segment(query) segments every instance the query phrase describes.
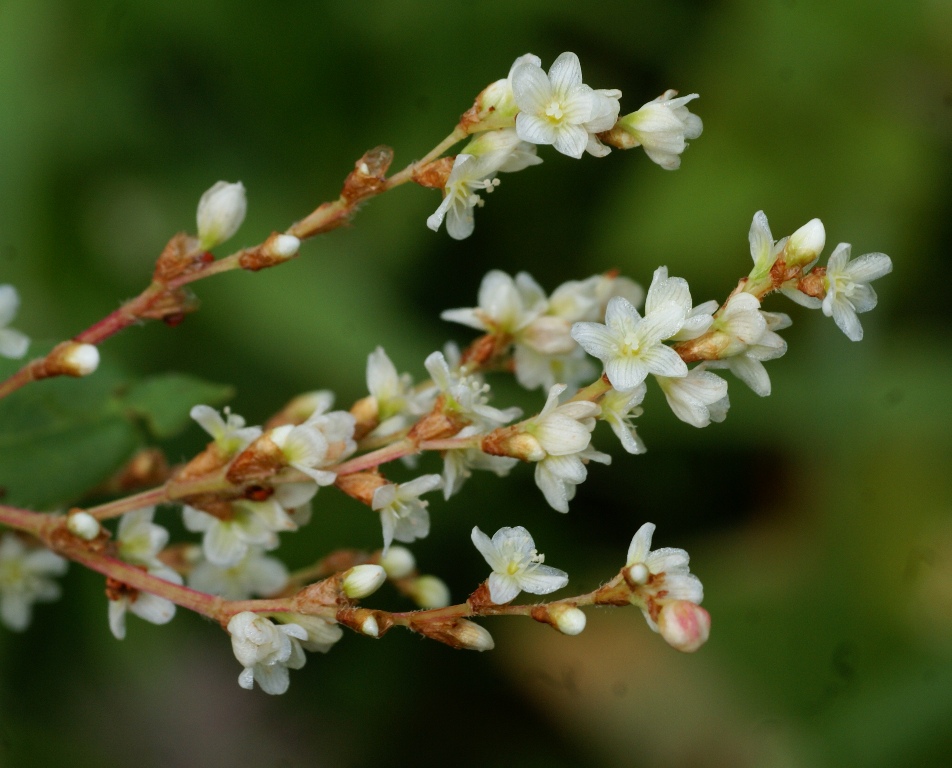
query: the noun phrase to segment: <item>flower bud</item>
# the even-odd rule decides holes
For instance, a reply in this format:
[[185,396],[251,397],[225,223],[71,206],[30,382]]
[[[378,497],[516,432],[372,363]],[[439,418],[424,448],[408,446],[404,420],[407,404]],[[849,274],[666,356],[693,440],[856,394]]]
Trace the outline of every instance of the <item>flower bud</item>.
[[376,638],[379,634],[379,627],[375,617],[372,615],[368,615],[363,621],[360,626],[360,631],[365,635]]
[[76,511],[68,515],[67,520],[67,529],[77,537],[87,541],[91,541],[97,537],[102,529],[97,519],[90,514],[84,511]]
[[817,259],[825,246],[825,229],[820,219],[815,218],[802,226],[791,235],[786,246],[785,259],[787,266],[793,267],[809,265]]
[[231,183],[219,181],[204,193],[199,202],[197,212],[197,221],[199,241],[199,247],[204,250],[211,249],[232,237],[243,222],[247,208],[245,189],[241,182]]
[[78,343],[70,341],[62,343],[52,350],[47,357],[44,369],[38,378],[44,378],[49,376],[64,375],[78,377],[86,376],[94,372],[98,367],[100,356],[97,348],[93,344]]
[[415,559],[412,553],[407,548],[399,546],[391,546],[388,552],[380,559],[380,564],[384,569],[388,577],[392,579],[400,579],[405,578],[411,575],[415,569],[416,565]]
[[625,572],[625,578],[628,583],[634,585],[643,585],[647,583],[650,576],[650,572],[645,564],[639,562],[628,567]]
[[580,634],[585,628],[587,619],[585,613],[577,607],[564,604],[557,604],[549,608],[550,623],[557,629],[564,634],[572,636]]
[[415,579],[409,590],[411,597],[421,609],[428,610],[442,608],[450,605],[451,597],[449,589],[445,583],[436,576],[426,575]]
[[494,646],[494,641],[490,633],[480,625],[465,619],[460,619],[453,628],[452,633],[457,643],[457,647],[468,650],[483,651],[492,650]]
[[386,572],[380,565],[365,564],[353,567],[345,573],[342,583],[342,589],[348,598],[361,599],[374,593],[386,580]]
[[710,615],[705,609],[691,602],[683,600],[678,600],[665,604],[661,609],[657,624],[661,634],[668,644],[676,649],[687,653],[696,651],[708,640],[710,629]]

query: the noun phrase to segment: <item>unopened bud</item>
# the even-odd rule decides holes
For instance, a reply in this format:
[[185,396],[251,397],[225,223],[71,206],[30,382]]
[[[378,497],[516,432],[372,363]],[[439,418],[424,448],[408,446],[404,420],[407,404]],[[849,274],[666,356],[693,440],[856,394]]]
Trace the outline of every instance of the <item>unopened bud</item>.
[[270,252],[279,257],[288,259],[296,255],[300,247],[300,240],[296,237],[292,235],[281,234],[276,237],[269,243],[268,248]]
[[412,574],[415,569],[416,565],[415,559],[412,553],[407,548],[399,546],[391,546],[388,552],[380,559],[380,564],[384,569],[388,577],[392,579],[402,579]]
[[97,519],[90,514],[84,511],[77,511],[69,514],[67,518],[67,529],[77,537],[87,541],[91,541],[97,537],[102,529]]
[[815,261],[819,256],[825,245],[825,229],[820,219],[814,218],[801,227],[791,235],[787,243],[785,259],[787,266],[805,266]]
[[711,620],[708,612],[701,607],[688,601],[678,600],[666,604],[662,607],[658,619],[659,632],[669,645],[683,652],[693,652],[697,650],[708,640]]
[[531,434],[524,431],[522,426],[517,425],[510,427],[503,427],[495,430],[482,439],[480,447],[483,452],[492,455],[513,457],[528,462],[535,462],[543,460],[548,455],[537,438]]
[[52,350],[47,357],[42,369],[38,374],[37,378],[61,375],[80,377],[86,376],[94,372],[98,367],[100,359],[98,350],[93,344],[78,343],[69,341],[62,343]]
[[354,566],[345,573],[342,583],[342,589],[348,598],[359,599],[372,595],[386,580],[386,572],[382,566],[370,564]]
[[460,619],[453,628],[452,633],[457,641],[458,647],[469,650],[482,651],[492,650],[494,647],[494,641],[490,633],[480,625],[465,619]]
[[378,637],[379,633],[379,628],[376,619],[372,614],[363,620],[360,626],[360,631],[364,634],[371,637]]
[[549,613],[554,627],[564,634],[573,636],[579,634],[584,630],[587,620],[585,613],[577,607],[563,604],[557,604],[549,608]]
[[450,605],[451,597],[449,589],[445,583],[436,576],[426,575],[415,579],[409,590],[412,598],[420,608],[426,610],[442,608]]
[[241,182],[231,183],[219,181],[204,193],[199,202],[197,212],[197,223],[200,249],[209,250],[231,238],[243,222],[247,208],[245,189]]
[[625,574],[626,581],[634,585],[643,585],[647,583],[650,577],[650,573],[647,567],[644,563],[635,563],[627,568]]

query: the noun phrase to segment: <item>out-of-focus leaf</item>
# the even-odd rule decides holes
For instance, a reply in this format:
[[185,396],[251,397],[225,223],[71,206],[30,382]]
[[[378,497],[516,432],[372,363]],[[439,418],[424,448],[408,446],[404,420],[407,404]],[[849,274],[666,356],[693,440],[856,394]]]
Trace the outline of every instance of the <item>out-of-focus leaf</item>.
[[123,402],[129,411],[142,418],[153,436],[157,438],[167,438],[173,436],[186,427],[190,420],[189,413],[193,406],[199,404],[218,406],[230,399],[235,392],[231,386],[217,384],[184,374],[170,373],[145,379],[133,385],[126,393]]
[[[105,363],[94,375],[83,379],[59,378],[31,383],[0,401],[0,482],[6,503],[22,506],[43,508],[72,501],[102,481],[118,468],[141,443],[136,426],[124,415],[115,394],[124,384],[124,375]],[[1,361],[0,375],[4,378],[21,366],[19,362]],[[48,350],[32,348],[33,354],[42,354]]]

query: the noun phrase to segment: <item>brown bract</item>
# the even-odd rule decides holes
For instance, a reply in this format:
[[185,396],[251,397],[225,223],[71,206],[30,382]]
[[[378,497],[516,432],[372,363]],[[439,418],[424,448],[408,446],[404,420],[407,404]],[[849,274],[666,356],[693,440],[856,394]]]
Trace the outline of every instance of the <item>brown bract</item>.
[[377,471],[372,472],[360,472],[338,476],[335,482],[336,486],[349,496],[368,506],[372,506],[373,497],[376,490],[390,482]]
[[394,152],[389,146],[381,145],[366,152],[355,164],[355,170],[350,173],[344,183],[341,194],[342,198],[352,204],[380,193],[387,187],[386,174],[393,160]]
[[412,180],[421,186],[429,188],[442,189],[445,187],[455,161],[455,156],[452,156],[439,159],[419,168],[414,169]]
[[169,282],[173,279],[199,270],[206,265],[209,254],[199,248],[197,239],[181,231],[173,236],[167,244],[156,262],[153,275],[153,280],[158,283],[164,284]]
[[248,482],[264,480],[271,477],[288,463],[286,458],[278,445],[273,442],[266,433],[253,442],[233,460],[226,473],[227,480],[236,485]]

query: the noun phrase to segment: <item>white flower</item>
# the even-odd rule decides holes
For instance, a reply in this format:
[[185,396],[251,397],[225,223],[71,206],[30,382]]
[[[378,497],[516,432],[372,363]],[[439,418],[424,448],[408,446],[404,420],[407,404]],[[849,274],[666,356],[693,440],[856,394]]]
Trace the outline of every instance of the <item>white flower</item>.
[[856,314],[872,310],[877,304],[877,296],[869,282],[892,272],[892,262],[887,255],[880,253],[867,254],[849,261],[851,245],[841,242],[831,255],[826,269],[825,282],[827,292],[822,304],[823,313],[828,317],[832,316],[837,325],[851,341],[860,341],[863,337],[863,330]]
[[237,414],[232,413],[228,407],[223,410],[225,419],[214,409],[206,405],[195,405],[190,412],[190,416],[210,435],[221,452],[227,456],[231,456],[241,451],[263,433],[259,426],[246,427],[244,418]]
[[288,580],[288,571],[282,562],[276,558],[265,555],[261,547],[249,547],[244,557],[233,565],[225,566],[217,565],[207,560],[202,560],[193,567],[188,576],[188,587],[207,593],[220,596],[228,600],[245,600],[257,595],[263,597],[276,594],[284,588]]
[[512,70],[511,79],[514,98],[520,110],[516,117],[516,129],[520,138],[534,144],[553,145],[557,151],[579,159],[586,150],[597,157],[607,154],[609,149],[598,141],[595,134],[612,129],[618,116],[620,91],[596,91],[583,83],[579,59],[574,53],[566,52],[558,57],[546,74],[536,62],[522,62]]
[[687,367],[675,351],[661,343],[679,332],[685,323],[690,305],[690,294],[685,295],[687,284],[677,278],[657,279],[660,272],[656,272],[656,278],[646,300],[646,311],[644,319],[629,301],[621,297],[614,297],[609,301],[605,316],[605,324],[590,322],[579,322],[572,327],[572,335],[587,352],[603,362],[608,379],[614,388],[620,391],[631,391],[644,381],[649,373],[671,377],[687,375]]
[[356,444],[353,439],[356,421],[353,415],[344,411],[334,411],[327,413],[316,411],[305,422],[297,426],[283,425],[271,431],[270,438],[280,449],[289,465],[312,478],[319,487],[333,484],[337,474],[324,468],[336,464],[356,451]]
[[589,446],[596,416],[600,410],[598,405],[590,401],[570,401],[560,405],[559,397],[566,388],[564,384],[557,384],[550,388],[545,406],[538,415],[526,421],[523,426],[524,433],[532,437],[533,448],[523,457],[529,461],[540,461],[549,456],[564,456],[582,452]]
[[48,577],[63,575],[67,568],[67,561],[45,548],[27,549],[19,538],[11,533],[5,533],[0,540],[0,620],[9,629],[21,632],[30,624],[33,602],[49,602],[59,598],[61,591],[59,585]]
[[444,197],[438,208],[427,220],[427,227],[437,232],[445,217],[448,234],[454,239],[461,240],[471,235],[474,229],[473,209],[485,203],[477,192],[491,192],[500,182],[494,177],[499,170],[496,164],[497,157],[491,154],[486,156],[478,157],[461,152],[456,157],[451,171],[444,188]]
[[576,454],[560,456],[549,456],[536,464],[534,478],[537,485],[552,508],[563,513],[568,512],[568,502],[574,498],[577,486],[587,478],[587,461],[594,461],[605,464],[611,464],[611,457],[590,447]]
[[531,166],[540,164],[544,161],[538,157],[535,145],[521,140],[514,128],[486,131],[481,133],[463,148],[462,153],[486,158],[488,166],[495,166],[498,172],[517,172]]
[[742,292],[732,296],[714,322],[712,330],[721,334],[719,352],[721,359],[742,353],[761,339],[767,328],[765,315],[760,309],[760,301],[751,294]]
[[16,330],[7,327],[17,313],[20,302],[18,293],[12,285],[0,285],[0,356],[16,359],[22,358],[25,354],[29,345],[29,338],[24,334]]
[[448,321],[460,323],[472,328],[490,333],[517,334],[546,310],[546,299],[544,291],[528,273],[522,272],[516,275],[515,279],[499,270],[491,270],[484,277],[480,284],[477,307],[448,310],[441,313],[441,318]]
[[787,242],[787,238],[774,242],[767,218],[763,211],[758,211],[753,218],[749,233],[750,250],[754,265],[751,276],[761,276],[767,273],[775,262],[777,257],[784,248]]
[[681,420],[698,428],[706,427],[712,421],[719,422],[725,420],[729,402],[727,393],[728,383],[718,376],[709,372],[701,365],[689,371],[687,377],[677,378],[656,377],[674,414]]
[[510,408],[503,411],[487,405],[489,386],[478,376],[464,373],[458,369],[451,370],[442,352],[432,352],[423,363],[444,398],[444,409],[451,411],[463,419],[487,429],[493,429],[509,422],[518,417],[522,412],[517,408]]
[[538,595],[548,594],[565,586],[569,580],[565,572],[542,564],[545,557],[536,551],[533,539],[524,527],[501,527],[491,539],[476,526],[472,532],[472,541],[493,570],[488,580],[490,599],[497,604],[508,603],[522,591]]
[[251,546],[262,546],[270,550],[277,546],[276,531],[289,531],[298,528],[282,507],[273,497],[263,502],[241,500],[231,503],[232,517],[224,520],[186,505],[182,509],[184,526],[191,532],[203,532],[203,551],[205,558],[216,565],[228,567],[236,564],[244,558]]
[[414,388],[412,379],[409,374],[400,374],[381,346],[368,356],[366,371],[366,380],[368,391],[376,402],[379,422],[375,432],[382,435],[391,434],[407,427],[415,419],[429,412],[433,404],[435,387]]
[[432,474],[419,477],[406,483],[383,485],[375,490],[372,499],[372,509],[380,513],[384,542],[384,554],[388,551],[393,539],[406,543],[425,537],[429,534],[430,523],[427,503],[418,498],[423,494],[441,487],[443,482],[439,475]]
[[[512,468],[518,463],[518,459],[505,456],[498,456],[487,454],[478,448],[451,449],[444,453],[443,490],[446,500],[459,491],[466,479],[470,477],[473,470],[484,470],[493,472],[500,477],[506,476]],[[478,427],[467,426],[456,435],[462,438],[482,433]]]
[[342,638],[343,632],[339,625],[332,619],[319,616],[293,613],[278,613],[273,616],[282,621],[283,625],[296,624],[303,628],[307,634],[307,639],[301,639],[300,644],[304,650],[315,652],[327,653],[334,644]]
[[621,442],[624,449],[631,454],[643,454],[646,449],[635,428],[631,423],[631,419],[641,415],[643,411],[640,405],[646,393],[647,386],[643,383],[630,392],[622,392],[613,389],[606,393],[599,402],[601,409],[599,419],[607,422]]
[[663,168],[669,170],[677,169],[680,165],[681,160],[680,156],[687,146],[686,140],[698,138],[704,129],[701,119],[690,112],[686,105],[693,99],[698,98],[698,94],[691,94],[683,97],[675,98],[677,91],[668,89],[664,94],[642,106],[639,110],[620,119],[618,127],[629,134],[635,142],[632,146],[642,145],[649,158]]
[[[169,537],[167,529],[153,523],[154,507],[149,507],[124,514],[120,519],[117,530],[116,543],[119,557],[128,563],[146,568],[149,574],[174,584],[182,584],[181,576],[162,562],[157,556],[167,544]],[[125,637],[125,617],[127,610],[151,623],[159,625],[169,622],[175,616],[176,606],[170,600],[149,593],[128,588],[120,588],[118,594],[109,602],[108,615],[110,629],[117,640]]]
[[547,390],[560,381],[571,389],[575,389],[596,377],[598,371],[584,351],[569,338],[575,348],[568,354],[548,354],[540,352],[525,344],[516,344],[513,356],[516,379],[521,386],[529,390],[540,388]]
[[[719,369],[726,368],[752,389],[758,395],[764,397],[771,393],[771,385],[768,373],[763,365],[763,361],[779,358],[786,352],[787,343],[775,331],[791,326],[790,317],[783,313],[772,313],[758,310],[759,316],[764,321],[765,329],[756,341],[746,346],[741,346],[740,350],[731,356],[723,359],[707,361],[706,367]],[[747,319],[741,319],[739,312],[737,317],[728,321],[734,332],[747,323]],[[738,299],[745,294],[739,294],[730,301]],[[755,323],[751,322],[748,326],[752,329]]]
[[126,513],[121,517],[118,525],[116,541],[119,557],[129,563],[142,566],[163,565],[156,555],[167,545],[169,537],[168,530],[151,522],[156,508],[148,507]]
[[655,525],[651,523],[645,523],[634,536],[629,547],[625,575],[626,579],[633,589],[632,602],[642,608],[646,621],[655,632],[660,631],[657,622],[659,613],[666,603],[683,600],[696,604],[703,602],[703,587],[699,579],[690,573],[688,552],[678,548],[664,548],[652,551],[650,547]]
[[231,238],[243,222],[247,208],[245,190],[241,182],[231,183],[219,181],[201,195],[197,211],[197,223],[200,249],[209,250]]
[[[119,594],[109,600],[108,609],[108,620],[111,632],[119,640],[124,639],[126,632],[125,617],[128,610],[144,620],[157,625],[168,623],[174,617],[176,610],[175,604],[169,600],[147,592],[127,588],[120,590]],[[157,561],[146,568],[149,574],[174,584],[182,585],[182,577],[175,571]]]
[[685,321],[679,331],[671,336],[672,340],[678,341],[694,339],[707,332],[713,322],[712,312],[719,306],[714,299],[692,308],[692,299],[687,281],[679,277],[669,277],[667,267],[662,266],[656,270],[647,294],[645,306],[646,316],[662,308],[665,303],[672,303],[681,307],[685,313]]
[[285,693],[289,685],[288,669],[299,669],[307,662],[300,641],[308,641],[308,632],[301,626],[295,623],[276,625],[266,617],[247,611],[234,615],[227,625],[235,655],[244,668],[239,677],[239,686],[251,690],[255,681],[266,693],[274,695]]

